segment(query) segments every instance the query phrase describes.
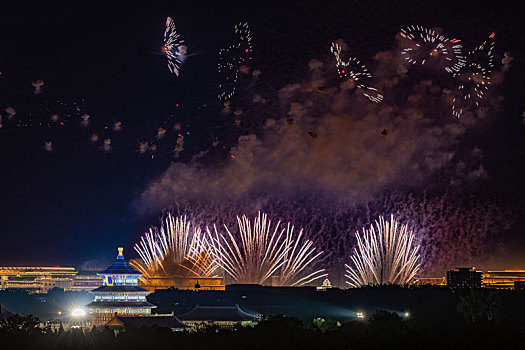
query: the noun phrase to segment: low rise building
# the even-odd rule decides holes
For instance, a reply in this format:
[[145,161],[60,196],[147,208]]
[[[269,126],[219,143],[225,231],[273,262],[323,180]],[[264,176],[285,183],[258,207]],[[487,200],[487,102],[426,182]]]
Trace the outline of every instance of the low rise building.
[[182,331],[191,327],[181,322],[177,317],[172,314],[162,315],[150,315],[130,316],[120,315],[116,314],[110,321],[104,324],[113,330],[115,334],[119,333],[130,327],[137,329],[141,327],[152,327],[167,328],[173,331]]
[[80,270],[73,278],[69,290],[74,291],[90,291],[103,285],[103,277],[98,274],[103,270]]
[[488,271],[483,274],[483,283],[484,287],[488,288],[501,289],[513,289],[516,282],[525,282],[525,270],[500,270],[498,271]]
[[197,327],[201,324],[210,325],[215,325],[221,328],[232,328],[237,324],[247,325],[257,323],[262,317],[262,315],[245,311],[240,308],[238,304],[231,306],[202,306],[198,304],[192,310],[186,313],[178,315],[177,318],[186,324],[193,327]]
[[71,283],[77,272],[74,267],[64,267],[56,266],[54,267],[0,267],[0,289],[11,289],[24,290],[35,293],[45,293],[54,288],[60,288],[65,290],[69,290]]
[[455,270],[451,270],[447,271],[447,287],[452,288],[481,288],[483,281],[483,273],[475,270],[475,268],[463,268],[456,268]]

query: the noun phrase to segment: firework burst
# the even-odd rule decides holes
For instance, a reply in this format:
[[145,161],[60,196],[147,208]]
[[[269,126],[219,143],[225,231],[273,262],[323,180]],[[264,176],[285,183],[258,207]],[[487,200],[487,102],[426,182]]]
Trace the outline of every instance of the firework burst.
[[357,231],[356,234],[358,245],[358,249],[354,248],[354,253],[351,258],[354,266],[345,265],[347,269],[345,275],[348,279],[347,283],[353,287],[359,287],[367,285],[376,285],[395,284],[404,285],[410,282],[418,271],[420,266],[419,259],[419,245],[415,245],[413,231],[408,229],[408,225],[400,225],[391,214],[390,222],[386,221],[381,215],[376,223],[376,228],[373,224],[368,231],[363,228],[363,233],[361,237]]
[[324,270],[318,270],[307,275],[306,271],[323,252],[317,252],[312,242],[303,238],[302,229],[296,237],[294,233],[294,227],[289,225],[281,228],[280,222],[272,227],[271,221],[267,219],[267,215],[259,213],[252,223],[246,216],[237,219],[239,231],[240,245],[234,236],[225,225],[227,235],[219,234],[214,225],[214,233],[208,230],[210,250],[218,265],[237,283],[262,284],[276,274],[275,284],[282,286],[293,286],[304,285],[324,276]]
[[443,68],[446,72],[451,73],[458,72],[461,68],[465,66],[465,59],[462,54],[462,46],[459,39],[449,39],[432,29],[428,29],[418,25],[413,25],[401,30],[400,34],[404,41],[404,47],[401,52],[402,57],[408,62],[414,65],[429,66],[436,65],[439,69]]
[[180,67],[184,59],[187,52],[187,47],[184,42],[176,31],[175,24],[171,17],[167,17],[166,24],[166,28],[164,34],[164,43],[162,47],[162,52],[167,56],[168,62],[168,67],[171,73],[173,73],[178,76],[179,74]]
[[357,58],[353,57],[345,61],[341,59],[341,53],[342,49],[341,46],[334,42],[331,47],[331,51],[334,55],[336,59],[336,67],[340,77],[353,82],[355,86],[363,91],[363,95],[377,104],[383,100],[383,95],[376,88],[368,86],[368,83],[372,77],[371,73],[368,70],[365,65],[360,62]]
[[147,277],[153,276],[212,277],[218,267],[214,262],[209,252],[209,245],[204,234],[201,233],[201,229],[197,227],[192,227],[191,221],[187,221],[186,216],[174,217],[169,213],[160,229],[150,227],[150,231],[145,233],[141,240],[134,248],[140,256],[141,260],[132,261],[132,265],[140,271]]
[[492,33],[483,43],[468,53],[467,58],[467,65],[460,71],[454,75],[458,83],[455,95],[452,102],[452,111],[453,115],[459,118],[467,108],[474,105],[478,108],[483,98],[491,83],[490,74],[494,67],[493,59],[495,41],[494,43],[495,33]]
[[242,22],[235,25],[235,34],[237,39],[235,43],[226,48],[219,49],[219,54],[218,71],[221,76],[221,80],[219,86],[220,93],[218,95],[219,100],[223,101],[231,99],[235,93],[237,82],[239,78],[239,72],[245,71],[249,68],[245,64],[245,62],[251,60],[251,55],[253,50],[251,41],[252,40],[248,24],[247,22]]

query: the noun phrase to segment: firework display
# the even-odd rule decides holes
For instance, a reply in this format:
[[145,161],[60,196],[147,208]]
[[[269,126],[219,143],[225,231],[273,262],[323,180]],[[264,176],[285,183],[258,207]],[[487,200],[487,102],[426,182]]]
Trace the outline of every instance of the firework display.
[[[380,49],[366,58],[356,45],[376,35],[370,30],[348,50],[342,39],[332,42],[329,51],[319,53],[316,45],[301,47],[292,67],[285,67],[283,57],[296,50],[290,37],[280,35],[277,41],[261,42],[273,34],[262,32],[257,67],[252,64],[253,42],[248,22],[235,24],[232,45],[220,49],[217,57],[207,54],[191,68],[195,76],[179,76],[189,51],[170,16],[166,20],[161,50],[170,72],[157,78],[156,71],[142,73],[152,79],[143,83],[157,86],[156,90],[132,92],[130,86],[120,91],[108,85],[108,101],[124,101],[122,108],[102,107],[101,101],[90,101],[91,106],[79,96],[93,96],[85,92],[86,78],[79,73],[77,93],[64,93],[61,80],[35,66],[30,73],[1,73],[0,86],[5,86],[0,113],[0,135],[8,146],[15,141],[37,150],[47,166],[63,155],[96,167],[136,167],[135,182],[146,182],[138,204],[149,215],[169,211],[159,226],[150,228],[133,247],[140,258],[131,263],[146,277],[225,278],[228,283],[249,283],[282,286],[307,286],[330,273],[330,280],[340,286],[408,284],[416,274],[435,274],[454,264],[474,265],[496,250],[501,234],[509,231],[517,215],[511,208],[487,197],[466,197],[466,192],[501,176],[490,161],[495,157],[481,136],[489,125],[494,125],[503,96],[494,87],[504,81],[505,72],[520,61],[507,52],[498,59],[495,55],[494,32],[480,45],[464,53],[461,40],[443,35],[441,30],[412,25],[399,30],[398,23],[393,28],[397,46],[374,39]],[[149,102],[137,107],[129,96],[140,96]],[[218,51],[204,39],[202,52]],[[219,83],[208,73],[218,67]],[[198,35],[190,40],[196,49]],[[158,47],[153,53],[157,59],[161,54]],[[214,37],[202,31],[207,41]]]
[[187,47],[184,42],[176,31],[175,24],[171,17],[167,17],[166,24],[166,28],[164,34],[164,43],[162,48],[162,52],[166,55],[168,62],[168,68],[170,72],[178,76],[179,74],[180,67],[184,59],[187,52]]
[[174,217],[170,214],[167,215],[161,228],[150,228],[150,231],[145,233],[141,240],[134,248],[142,260],[133,262],[135,267],[146,276],[166,276],[213,277],[218,266],[216,265],[208,252],[208,245],[205,237],[201,232],[200,228],[196,227],[192,227],[192,223],[184,217]]
[[413,231],[408,229],[408,224],[400,225],[391,214],[390,221],[386,221],[381,215],[378,221],[367,230],[364,227],[362,235],[356,232],[358,247],[354,249],[354,253],[352,257],[353,267],[346,264],[347,272],[348,284],[353,287],[359,287],[369,285],[382,285],[391,284],[406,285],[412,280],[418,271],[420,266],[419,259],[419,245],[415,244]]
[[368,86],[368,82],[372,77],[365,65],[362,64],[357,58],[353,57],[345,61],[341,59],[341,46],[334,42],[331,46],[330,50],[334,55],[336,59],[336,66],[339,76],[348,80],[354,83],[356,87],[363,90],[363,95],[377,104],[383,100],[383,95],[375,88]]
[[[480,265],[488,254],[502,254],[497,242],[502,232],[506,232],[511,226],[519,212],[517,209],[494,201],[484,200],[461,201],[448,196],[420,197],[399,194],[380,196],[372,200],[360,203],[347,198],[337,198],[324,196],[320,194],[305,194],[292,199],[285,199],[274,196],[258,196],[258,203],[266,203],[260,207],[251,201],[240,201],[224,203],[213,202],[188,204],[178,204],[177,215],[189,215],[196,220],[210,227],[214,225],[232,227],[238,224],[236,215],[240,210],[254,216],[261,210],[272,215],[281,217],[286,222],[292,222],[298,227],[302,227],[320,251],[329,252],[317,257],[316,264],[322,265],[330,275],[330,280],[339,285],[347,283],[342,279],[343,269],[357,244],[355,233],[368,223],[372,222],[385,212],[392,213],[399,221],[417,229],[418,241],[421,245],[419,253],[421,257],[419,271],[424,275],[436,275],[453,265]],[[230,241],[226,231],[224,237]],[[234,235],[237,242],[241,241]]]
[[251,55],[253,50],[251,41],[252,40],[248,24],[247,22],[242,22],[235,25],[235,32],[236,42],[228,47],[219,50],[219,54],[218,71],[220,76],[219,93],[217,97],[222,101],[229,100],[235,94],[237,82],[239,78],[239,73],[248,68],[245,65],[246,61],[251,60]]
[[217,264],[237,283],[262,284],[275,275],[279,276],[273,283],[283,286],[289,286],[304,285],[324,276],[324,270],[320,270],[307,274],[306,271],[323,252],[317,252],[311,241],[302,239],[302,229],[298,235],[294,235],[294,227],[289,224],[281,229],[279,222],[272,227],[271,221],[267,219],[267,214],[259,213],[252,223],[246,216],[237,217],[238,229],[238,240],[225,225],[226,235],[220,234],[214,225],[213,233],[208,229],[208,240],[211,252]]
[[494,57],[495,33],[492,33],[488,39],[474,49],[468,52],[467,57],[467,62],[466,66],[454,75],[456,79],[457,83],[452,103],[452,111],[453,115],[459,118],[465,110],[475,105],[475,108],[479,107],[485,93],[488,89],[491,82],[490,74],[494,67]]
[[413,25],[401,30],[400,34],[405,42],[405,46],[401,52],[402,57],[408,62],[414,65],[429,66],[439,67],[450,73],[458,72],[465,64],[465,59],[462,53],[462,46],[459,39],[449,39],[433,30],[417,25]]

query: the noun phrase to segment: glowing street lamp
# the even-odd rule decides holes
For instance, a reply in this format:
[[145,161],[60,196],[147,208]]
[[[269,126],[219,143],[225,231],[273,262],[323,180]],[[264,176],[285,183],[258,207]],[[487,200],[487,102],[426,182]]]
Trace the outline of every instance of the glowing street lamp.
[[84,310],[80,308],[76,308],[72,310],[71,315],[72,317],[77,318],[84,317],[86,314],[85,310]]

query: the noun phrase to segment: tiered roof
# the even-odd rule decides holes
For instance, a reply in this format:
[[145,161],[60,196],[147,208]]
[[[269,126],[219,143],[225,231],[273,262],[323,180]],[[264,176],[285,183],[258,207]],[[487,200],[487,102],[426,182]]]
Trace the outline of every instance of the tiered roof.
[[119,247],[118,249],[119,253],[115,262],[104,271],[97,273],[100,275],[132,275],[141,276],[142,274],[131,266],[124,258],[123,252],[123,248]]

